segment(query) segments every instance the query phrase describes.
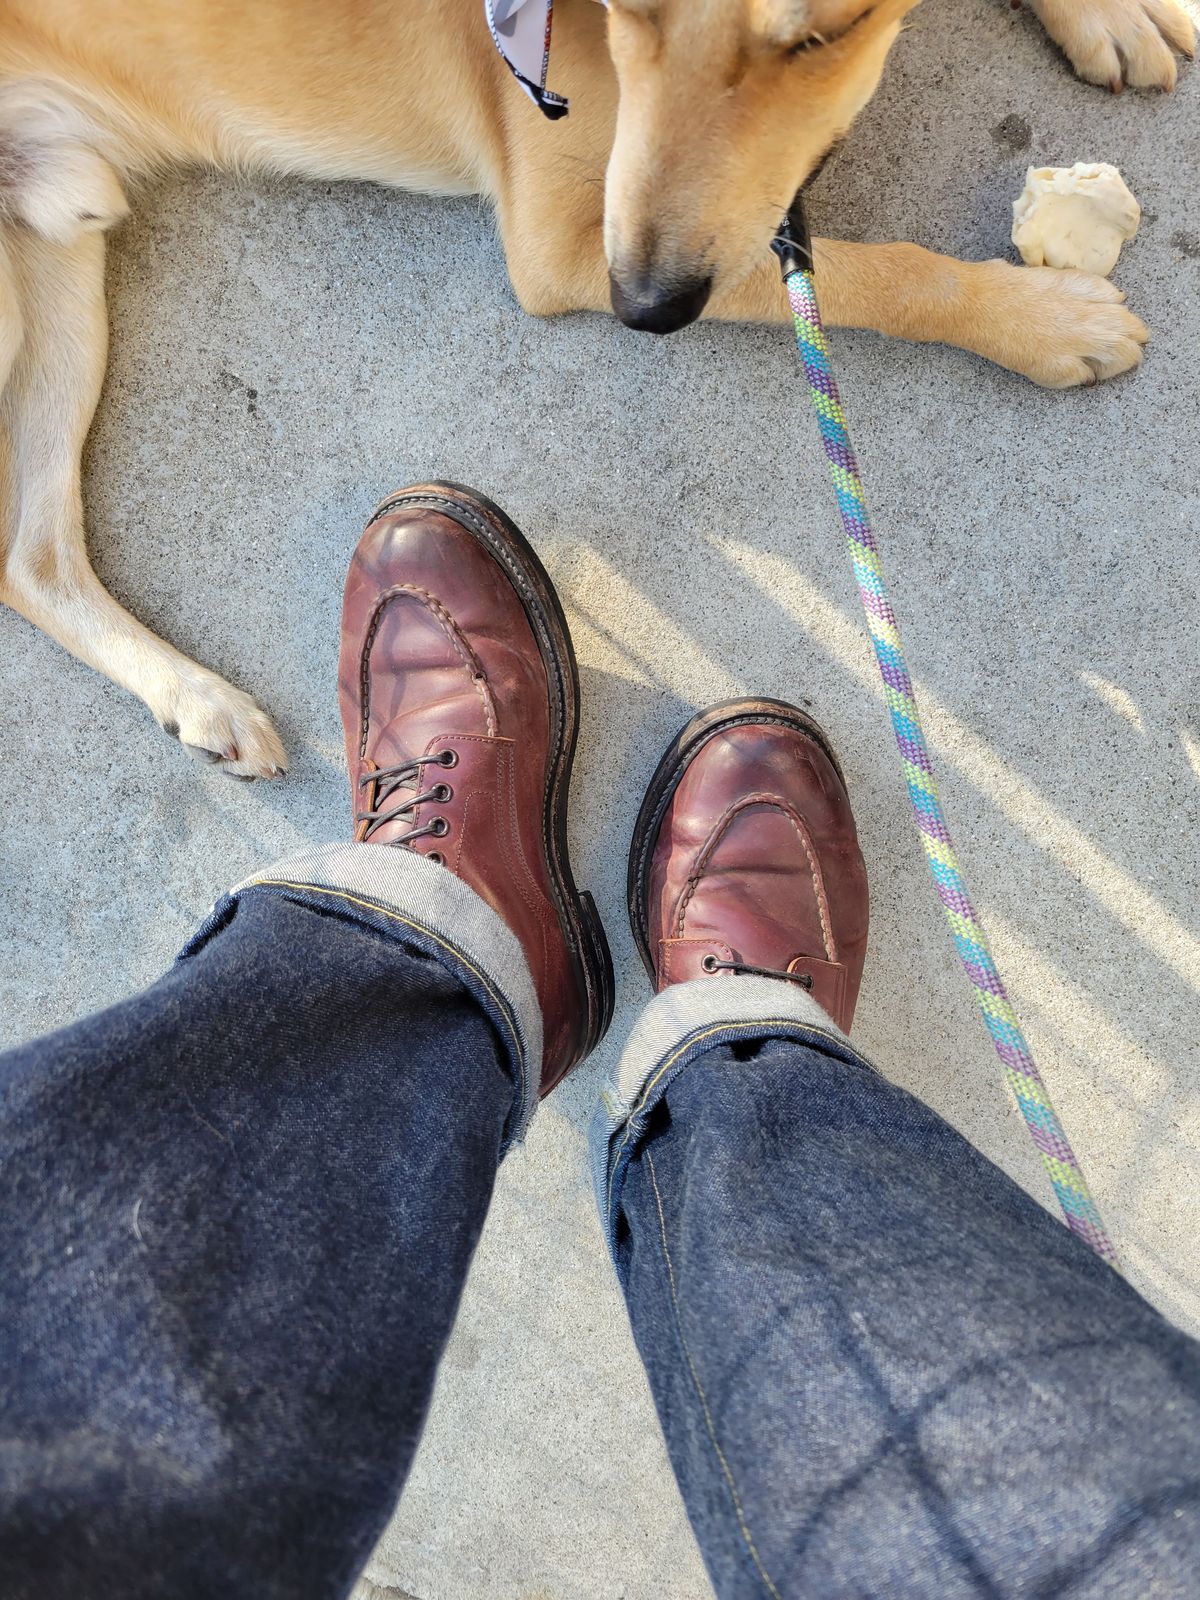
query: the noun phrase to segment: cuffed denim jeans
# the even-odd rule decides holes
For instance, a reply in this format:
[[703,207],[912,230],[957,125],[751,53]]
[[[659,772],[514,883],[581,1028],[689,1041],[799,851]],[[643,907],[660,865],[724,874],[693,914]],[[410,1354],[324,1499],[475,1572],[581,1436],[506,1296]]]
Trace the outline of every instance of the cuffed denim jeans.
[[[499,1162],[535,1107],[541,1023],[521,949],[497,916],[445,870],[402,851],[338,845],[264,872],[219,903],[173,969],[142,995],[0,1058],[0,1595],[6,1600],[295,1600],[346,1595],[392,1510],[411,1462]],[[1200,1594],[1200,1371],[1196,1347],[922,1103],[885,1082],[802,992],[744,976],[676,987],[647,1006],[595,1121],[595,1172],[604,1226],[692,1525],[720,1596],[1141,1599]]]

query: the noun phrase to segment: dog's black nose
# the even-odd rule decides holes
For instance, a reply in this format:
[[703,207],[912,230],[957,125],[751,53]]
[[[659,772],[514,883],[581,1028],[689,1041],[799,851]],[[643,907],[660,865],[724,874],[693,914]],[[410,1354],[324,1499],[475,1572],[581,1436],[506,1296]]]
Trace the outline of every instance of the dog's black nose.
[[634,277],[622,280],[615,274],[610,274],[611,299],[615,314],[624,324],[633,329],[661,334],[669,334],[693,322],[701,313],[709,298],[712,287],[712,278],[695,279],[683,285],[675,284],[665,287],[648,278]]

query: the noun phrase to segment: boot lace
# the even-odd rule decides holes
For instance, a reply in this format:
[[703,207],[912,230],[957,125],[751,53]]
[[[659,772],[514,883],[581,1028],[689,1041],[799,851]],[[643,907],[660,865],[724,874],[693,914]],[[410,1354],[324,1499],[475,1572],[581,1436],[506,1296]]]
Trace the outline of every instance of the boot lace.
[[813,979],[811,975],[761,967],[741,962],[719,960],[716,956],[709,954],[702,959],[701,966],[706,973],[729,971],[744,975],[753,975],[793,982],[810,991],[813,987]]
[[[425,803],[445,803],[453,797],[453,789],[442,780],[422,791],[423,769],[430,765],[448,769],[457,765],[458,757],[455,751],[447,749],[430,755],[420,756],[393,766],[362,774],[358,781],[360,789],[376,783],[375,808],[356,812],[356,823],[367,825],[361,837],[365,843],[384,824],[408,817]],[[391,847],[406,848],[422,836],[443,837],[449,832],[449,823],[445,817],[435,815],[422,825],[386,842]],[[397,792],[412,784],[417,792],[389,807],[386,803],[394,798]],[[441,856],[431,852],[427,858],[440,862]]]

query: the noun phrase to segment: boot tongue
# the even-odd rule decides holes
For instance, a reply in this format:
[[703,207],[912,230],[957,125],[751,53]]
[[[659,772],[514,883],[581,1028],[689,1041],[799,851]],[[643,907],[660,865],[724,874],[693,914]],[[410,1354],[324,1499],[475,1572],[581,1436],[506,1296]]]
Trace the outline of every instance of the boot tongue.
[[[420,807],[399,811],[400,807],[437,783],[437,763],[430,763],[402,779],[390,774],[390,769],[400,765],[400,760],[383,769],[385,776],[361,784],[359,812],[398,813],[391,820],[365,819],[357,825],[355,840],[384,845],[402,843],[407,835],[420,824]],[[379,765],[368,757],[362,763],[362,777],[366,778],[380,770]]]

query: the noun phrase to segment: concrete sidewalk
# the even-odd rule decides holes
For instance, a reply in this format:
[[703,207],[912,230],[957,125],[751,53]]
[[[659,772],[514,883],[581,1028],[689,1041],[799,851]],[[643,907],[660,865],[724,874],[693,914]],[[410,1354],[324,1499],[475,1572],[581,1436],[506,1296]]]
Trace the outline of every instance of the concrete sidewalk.
[[[348,553],[379,494],[433,474],[476,484],[500,500],[532,537],[560,589],[575,634],[586,695],[572,844],[580,882],[596,891],[618,962],[619,1008],[611,1044],[544,1107],[527,1147],[506,1164],[412,1481],[368,1572],[375,1592],[441,1600],[698,1600],[708,1593],[604,1252],[587,1182],[583,1131],[600,1081],[645,991],[623,913],[624,858],[639,785],[678,726],[699,704],[751,690],[800,700],[824,723],[844,761],[873,882],[873,938],[857,1035],[888,1073],[924,1097],[1045,1202],[1049,1192],[1002,1081],[924,875],[790,338],[779,330],[701,326],[661,343],[594,316],[537,324],[516,310],[489,218],[481,208],[361,189],[195,179],[168,182],[144,198],[113,248],[114,363],[89,452],[87,489],[96,566],[113,591],[150,625],[260,697],[289,745],[293,773],[281,786],[237,785],[190,764],[134,703],[9,613],[0,613],[0,680],[5,722],[1,1042],[10,1043],[126,994],[158,973],[220,888],[289,849],[344,833],[347,813],[334,687],[340,593]],[[1135,1281],[1168,1315],[1200,1330],[1200,1102],[1195,1064],[1200,701],[1195,681],[1200,489],[1195,450],[1200,330],[1199,68],[1172,98],[1107,95],[1074,82],[1028,16],[999,6],[930,0],[896,50],[884,90],[819,181],[811,208],[820,231],[856,239],[906,237],[968,257],[1008,253],[1009,207],[1029,162],[1115,161],[1147,210],[1116,276],[1156,335],[1142,373],[1091,393],[1047,394],[965,354],[837,332],[835,358],[966,866],[1042,1067]]]

